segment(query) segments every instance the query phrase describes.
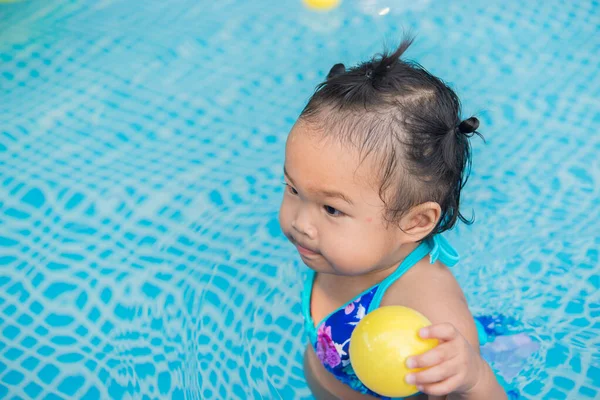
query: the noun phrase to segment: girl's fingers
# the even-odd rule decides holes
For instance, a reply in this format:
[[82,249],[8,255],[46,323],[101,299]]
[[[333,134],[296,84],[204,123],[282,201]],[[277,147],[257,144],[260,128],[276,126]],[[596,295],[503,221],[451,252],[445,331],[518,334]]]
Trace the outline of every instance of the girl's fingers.
[[446,362],[431,368],[421,371],[415,373],[407,374],[406,379],[407,383],[417,385],[426,385],[441,382],[450,378],[457,374],[457,367],[451,362]]
[[440,364],[455,357],[458,353],[456,346],[451,343],[444,343],[427,352],[417,356],[409,357],[406,363],[407,367],[411,369],[420,368],[429,368]]
[[428,339],[437,339],[443,341],[450,341],[456,338],[459,334],[458,330],[452,324],[448,323],[444,323],[440,324],[433,325],[421,329],[419,333],[421,338]]
[[462,378],[456,374],[450,378],[437,383],[425,384],[422,385],[418,384],[417,387],[419,391],[433,396],[443,396],[447,395],[456,391],[460,384]]

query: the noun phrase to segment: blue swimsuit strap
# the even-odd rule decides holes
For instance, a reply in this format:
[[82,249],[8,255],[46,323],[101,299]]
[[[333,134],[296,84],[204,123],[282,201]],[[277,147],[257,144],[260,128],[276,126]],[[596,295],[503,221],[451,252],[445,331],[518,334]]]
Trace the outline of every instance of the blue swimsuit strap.
[[406,257],[395,271],[380,283],[376,293],[368,309],[367,313],[378,308],[388,288],[418,262],[428,254],[430,255],[430,264],[435,263],[438,259],[443,263],[449,267],[456,265],[459,260],[459,256],[456,251],[442,235],[437,235],[432,238],[424,241]]
[[302,293],[302,310],[304,318],[305,328],[305,332],[307,332],[309,336],[311,343],[315,343],[317,336],[316,328],[312,319],[311,312],[310,313],[311,306],[310,302],[312,294],[312,289],[315,275],[315,271],[309,269],[307,272],[307,276],[304,282],[304,287]]

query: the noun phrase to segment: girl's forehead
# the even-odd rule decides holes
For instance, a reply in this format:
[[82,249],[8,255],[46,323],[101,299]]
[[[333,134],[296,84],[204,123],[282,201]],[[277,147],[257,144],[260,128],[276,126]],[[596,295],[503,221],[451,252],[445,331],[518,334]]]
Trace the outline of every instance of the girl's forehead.
[[286,146],[285,169],[291,179],[298,180],[298,185],[302,185],[303,181],[311,185],[344,187],[348,190],[362,191],[378,189],[375,183],[379,181],[379,175],[372,159],[361,159],[359,151],[336,140],[326,136],[321,132],[313,130],[306,124],[297,124],[289,135]]

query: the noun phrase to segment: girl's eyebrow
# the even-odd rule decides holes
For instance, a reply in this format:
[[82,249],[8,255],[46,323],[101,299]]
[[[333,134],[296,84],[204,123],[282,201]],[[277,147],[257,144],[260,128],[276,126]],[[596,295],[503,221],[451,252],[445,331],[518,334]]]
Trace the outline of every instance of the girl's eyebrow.
[[[325,197],[334,198],[338,198],[346,202],[351,205],[355,205],[354,204],[350,198],[342,193],[337,191],[318,189],[308,189],[313,192],[321,195]],[[292,184],[294,184],[294,182],[290,175],[289,175],[285,166],[284,167],[284,175],[289,179]]]
[[285,176],[293,183],[295,182],[293,180],[288,173],[286,168],[284,164],[283,171]]
[[349,198],[345,195],[342,193],[337,191],[321,190],[317,190],[318,193],[330,198],[338,198],[346,202],[351,205],[353,205],[353,203],[350,198]]

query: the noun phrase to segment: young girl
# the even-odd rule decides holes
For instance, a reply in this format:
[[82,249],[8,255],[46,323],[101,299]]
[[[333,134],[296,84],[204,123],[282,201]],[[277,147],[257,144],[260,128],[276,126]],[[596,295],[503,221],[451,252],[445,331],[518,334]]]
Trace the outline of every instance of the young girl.
[[421,338],[437,338],[441,344],[429,352],[407,359],[408,368],[425,368],[406,377],[408,383],[415,384],[421,393],[415,399],[469,399],[482,400],[505,399],[506,395],[491,369],[479,354],[478,332],[462,291],[449,269],[458,262],[458,255],[440,234],[453,227],[458,220],[468,223],[459,210],[460,195],[467,178],[470,162],[469,139],[480,125],[476,117],[460,120],[460,101],[451,89],[420,66],[399,59],[413,40],[405,40],[393,54],[385,54],[347,70],[342,64],[335,65],[309,101],[287,139],[284,170],[286,189],[280,211],[280,223],[283,231],[310,270],[303,295],[303,306],[310,343],[305,354],[305,374],[315,397],[322,399],[361,399],[384,398],[365,387],[355,375],[348,354],[350,337],[355,326],[364,315],[380,306],[401,305],[413,308],[428,317],[433,325],[420,331]]

